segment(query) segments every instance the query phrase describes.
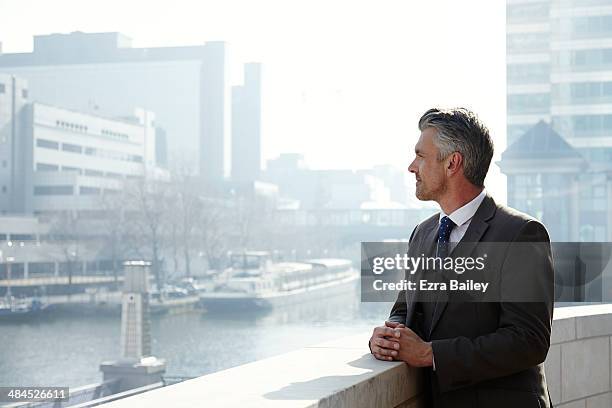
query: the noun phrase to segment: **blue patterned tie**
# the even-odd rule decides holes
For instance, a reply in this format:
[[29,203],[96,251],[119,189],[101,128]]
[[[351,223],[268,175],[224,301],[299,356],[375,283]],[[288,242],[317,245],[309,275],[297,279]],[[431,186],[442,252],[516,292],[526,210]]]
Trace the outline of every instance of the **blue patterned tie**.
[[443,258],[447,257],[449,253],[449,240],[452,230],[456,225],[448,216],[445,216],[441,219],[438,231],[437,248],[437,256]]

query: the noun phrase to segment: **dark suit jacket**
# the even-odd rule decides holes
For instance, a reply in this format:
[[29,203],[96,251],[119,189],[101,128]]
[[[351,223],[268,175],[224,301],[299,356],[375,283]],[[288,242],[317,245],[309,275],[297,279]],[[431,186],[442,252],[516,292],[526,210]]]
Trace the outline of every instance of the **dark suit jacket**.
[[[388,319],[405,324],[427,341],[432,341],[436,369],[425,368],[426,393],[431,407],[468,407],[523,408],[552,406],[548,393],[543,364],[549,350],[554,296],[554,273],[548,233],[540,222],[520,212],[497,204],[488,194],[479,207],[459,245],[453,250],[450,256],[472,256],[476,245],[468,243],[492,243],[541,242],[546,251],[513,254],[512,246],[508,244],[505,256],[492,263],[502,277],[510,277],[526,267],[540,274],[539,278],[522,282],[542,295],[542,302],[470,302],[438,300],[429,304],[424,311],[434,311],[423,325],[423,303],[419,303],[419,293],[401,291]],[[409,255],[431,254],[435,249],[439,215],[435,215],[421,223],[414,230],[410,240]]]

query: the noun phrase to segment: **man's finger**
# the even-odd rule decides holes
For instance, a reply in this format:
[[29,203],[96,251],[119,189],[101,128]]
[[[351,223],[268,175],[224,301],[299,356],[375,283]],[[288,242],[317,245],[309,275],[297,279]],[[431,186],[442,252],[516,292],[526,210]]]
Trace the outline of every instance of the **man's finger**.
[[376,358],[380,360],[384,359],[384,356],[381,355],[377,353],[373,353],[373,354],[375,357]]
[[390,341],[383,338],[375,338],[374,340],[374,344],[383,348],[390,349],[399,350],[399,343],[397,342]]
[[373,351],[384,356],[397,356],[397,351],[389,349],[384,348],[379,346],[375,346]]
[[375,337],[392,337],[399,338],[400,336],[400,329],[394,329],[387,327],[377,327],[375,330]]
[[389,321],[385,321],[385,325],[388,327],[393,328],[402,328],[406,327],[404,324],[396,322]]
[[372,354],[374,355],[376,359],[384,361],[393,361],[393,359],[392,357],[384,356],[380,354],[376,353]]
[[383,337],[400,338],[400,330],[404,330],[402,329],[396,328],[398,329],[393,329],[389,327],[378,327],[378,330],[377,337]]

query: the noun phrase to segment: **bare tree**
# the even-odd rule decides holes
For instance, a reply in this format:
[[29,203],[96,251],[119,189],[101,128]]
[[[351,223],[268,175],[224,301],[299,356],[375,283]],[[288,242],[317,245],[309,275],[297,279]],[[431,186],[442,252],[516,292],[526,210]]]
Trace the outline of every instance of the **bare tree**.
[[99,205],[102,212],[102,216],[100,220],[101,228],[101,238],[104,249],[110,258],[113,276],[116,284],[118,278],[119,271],[121,268],[120,263],[130,251],[131,244],[128,225],[126,224],[127,198],[124,191],[118,191],[106,190],[99,197]]
[[165,182],[148,178],[141,178],[127,184],[126,193],[128,211],[125,216],[133,230],[134,237],[140,240],[141,246],[151,258],[153,272],[158,290],[162,288],[164,280],[162,267],[163,259],[163,251],[167,243],[168,215],[171,210],[171,206],[169,198],[169,185]]
[[197,221],[195,225],[199,238],[199,243],[206,257],[209,268],[218,269],[222,266],[222,260],[230,247],[230,211],[227,200],[214,198],[210,197],[201,197],[199,200],[199,208]]
[[83,249],[84,243],[83,237],[84,231],[83,221],[78,216],[76,211],[65,210],[56,213],[50,218],[49,238],[60,251],[59,257],[65,266],[68,279],[68,293],[71,294],[73,290],[72,283],[74,274],[82,268],[77,269],[76,266],[80,264],[81,253]]
[[198,231],[197,224],[200,220],[201,212],[203,209],[203,202],[200,196],[200,189],[196,178],[187,168],[173,172],[172,193],[172,200],[175,206],[171,214],[171,224],[170,229],[172,240],[171,239],[176,273],[178,268],[178,254],[182,251],[183,262],[186,276],[191,276],[191,266],[193,254],[197,249],[197,239]]
[[233,201],[233,206],[232,227],[235,232],[237,241],[237,246],[243,250],[251,249],[256,246],[263,250],[270,245],[273,231],[273,212],[269,204],[264,198],[256,196],[250,197],[246,196],[237,196]]

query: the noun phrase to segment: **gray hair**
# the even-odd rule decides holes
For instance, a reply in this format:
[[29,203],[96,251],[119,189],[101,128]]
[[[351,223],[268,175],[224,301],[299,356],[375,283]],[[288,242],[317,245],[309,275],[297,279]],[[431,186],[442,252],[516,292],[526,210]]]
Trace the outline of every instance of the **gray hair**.
[[439,149],[438,160],[442,161],[454,152],[459,152],[463,158],[463,169],[465,177],[474,185],[480,187],[484,186],[484,180],[488,171],[493,154],[493,143],[488,129],[473,112],[465,108],[440,109],[433,108],[426,111],[419,120],[419,127],[421,131],[432,126],[437,132],[434,142]]

